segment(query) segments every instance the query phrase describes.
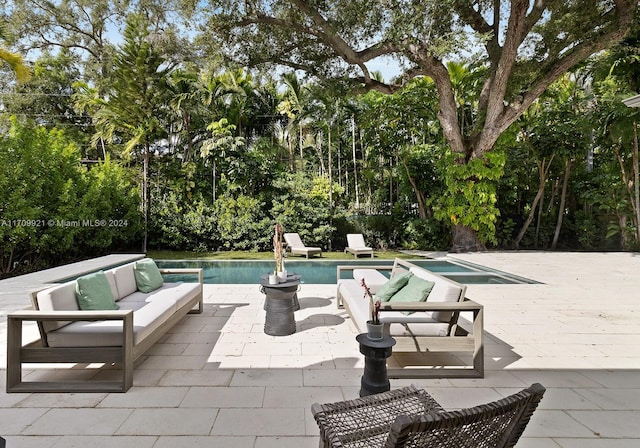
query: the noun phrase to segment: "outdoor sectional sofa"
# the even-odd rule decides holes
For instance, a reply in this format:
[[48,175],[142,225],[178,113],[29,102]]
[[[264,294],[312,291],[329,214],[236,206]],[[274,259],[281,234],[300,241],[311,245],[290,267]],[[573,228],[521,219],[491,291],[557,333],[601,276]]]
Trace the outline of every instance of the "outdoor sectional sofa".
[[[366,322],[370,319],[370,306],[361,283],[363,278],[375,298],[383,286],[398,276],[409,277],[414,276],[418,279],[434,283],[426,298],[403,295],[401,301],[395,301],[393,295],[389,301],[381,302],[380,320],[384,325],[384,332],[397,340],[392,352],[402,364],[388,368],[388,376],[394,378],[484,377],[483,328],[483,306],[465,297],[466,286],[422,268],[410,262],[396,258],[392,266],[337,266],[337,305],[346,309],[359,331],[367,332]],[[352,278],[341,279],[343,271],[352,271]],[[385,276],[381,271],[390,271],[390,277]]]
[[[88,276],[83,277],[31,293],[33,309],[7,314],[7,371],[6,392],[125,392],[132,386],[134,362],[164,334],[188,313],[203,313],[203,280],[202,269],[172,269],[158,270],[152,260],[146,259],[127,264]],[[107,363],[120,364],[123,378],[119,381],[88,380],[84,381],[23,381],[22,368],[24,363]],[[40,339],[32,343],[23,344],[23,325],[25,321],[37,321]],[[108,286],[114,305],[105,307],[90,300],[99,292],[109,295],[94,285],[104,285],[104,277]],[[196,282],[167,283],[163,281],[161,274],[193,274]]]

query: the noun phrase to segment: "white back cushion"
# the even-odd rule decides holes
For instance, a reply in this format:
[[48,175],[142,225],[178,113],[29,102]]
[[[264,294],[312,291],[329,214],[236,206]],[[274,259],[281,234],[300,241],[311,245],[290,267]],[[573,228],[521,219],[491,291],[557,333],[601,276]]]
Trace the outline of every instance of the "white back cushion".
[[115,274],[111,271],[105,271],[104,273],[109,285],[114,298],[116,301],[120,299],[117,287],[115,278]]
[[428,271],[419,268],[411,267],[410,270],[416,276],[423,279],[435,282],[435,284],[427,300],[430,302],[456,302],[460,300],[463,289],[462,287],[455,284],[442,277],[435,275]]
[[119,300],[137,291],[137,286],[134,273],[133,262],[128,264],[114,268],[109,271],[114,275],[118,293],[117,300]]
[[[427,298],[427,302],[456,302],[463,299],[466,288],[462,285],[458,285],[452,281],[443,277],[434,274],[429,271],[420,268],[412,267],[409,270],[417,277],[435,282],[435,284]],[[450,322],[453,313],[449,312],[434,311],[432,317],[436,320],[442,322]]]
[[[360,284],[361,280],[364,279],[372,294],[375,294],[380,287],[390,280],[383,274],[381,272],[374,269],[353,269],[353,277]],[[363,295],[364,293],[364,289],[362,289]]]
[[[76,311],[80,309],[76,297],[76,282],[72,281],[46,289],[37,293],[36,297],[38,309],[44,311]],[[47,333],[67,325],[69,321],[44,321],[42,324],[43,330]]]

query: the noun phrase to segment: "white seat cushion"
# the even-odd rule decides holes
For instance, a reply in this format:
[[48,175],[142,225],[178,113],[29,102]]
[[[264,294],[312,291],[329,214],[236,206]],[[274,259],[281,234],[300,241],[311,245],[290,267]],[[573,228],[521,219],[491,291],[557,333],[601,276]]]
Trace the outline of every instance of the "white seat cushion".
[[[192,299],[200,292],[200,287],[199,283],[181,283],[164,283],[161,288],[149,293],[136,292],[122,299],[118,304],[122,306],[123,303],[140,302],[142,303],[156,301],[171,301],[179,308]],[[123,308],[126,309],[136,309],[134,308]]]
[[[49,333],[48,342],[51,347],[90,347],[123,346],[123,325],[121,320],[111,321],[77,321]],[[175,303],[166,301],[145,302],[134,302],[134,304],[143,305],[135,310],[133,319],[134,345],[138,343],[170,317],[176,310]],[[131,303],[122,303],[121,309],[128,309]]]

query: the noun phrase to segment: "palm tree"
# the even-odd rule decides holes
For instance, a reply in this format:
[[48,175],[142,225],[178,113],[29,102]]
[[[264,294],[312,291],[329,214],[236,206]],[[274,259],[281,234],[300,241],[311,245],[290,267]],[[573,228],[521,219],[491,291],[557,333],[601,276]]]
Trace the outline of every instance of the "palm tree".
[[133,15],[128,18],[122,46],[117,51],[110,91],[105,99],[99,97],[95,91],[93,101],[86,101],[86,96],[83,106],[90,106],[96,130],[93,140],[95,143],[103,139],[109,143],[124,143],[123,157],[137,157],[137,151],[141,152],[143,163],[142,198],[142,207],[145,223],[145,233],[142,251],[146,251],[147,227],[150,204],[148,177],[151,146],[166,136],[166,119],[168,114],[166,106],[169,102],[166,94],[170,91],[168,85],[170,71],[163,57],[150,41],[148,25],[141,16]]
[[280,113],[287,116],[288,120],[287,122],[289,158],[289,166],[291,171],[294,171],[295,150],[295,141],[294,136],[297,127],[300,157],[303,160],[304,135],[304,130],[305,120],[309,114],[308,106],[309,96],[309,91],[307,87],[301,84],[295,72],[282,74],[282,80],[286,88],[282,95],[282,98],[277,108]]

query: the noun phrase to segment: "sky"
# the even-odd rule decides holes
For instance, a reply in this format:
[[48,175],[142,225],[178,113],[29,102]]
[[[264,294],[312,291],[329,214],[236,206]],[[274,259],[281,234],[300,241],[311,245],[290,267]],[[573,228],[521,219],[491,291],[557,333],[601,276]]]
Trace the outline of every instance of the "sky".
[[370,72],[377,71],[381,72],[385,81],[388,82],[402,73],[401,69],[397,61],[390,57],[380,57],[366,64]]

